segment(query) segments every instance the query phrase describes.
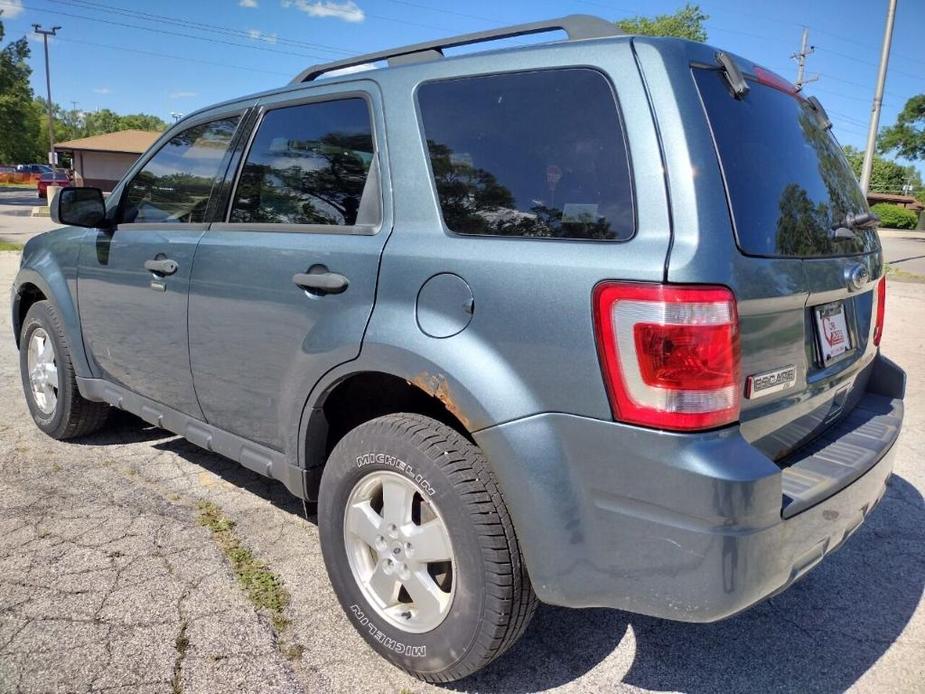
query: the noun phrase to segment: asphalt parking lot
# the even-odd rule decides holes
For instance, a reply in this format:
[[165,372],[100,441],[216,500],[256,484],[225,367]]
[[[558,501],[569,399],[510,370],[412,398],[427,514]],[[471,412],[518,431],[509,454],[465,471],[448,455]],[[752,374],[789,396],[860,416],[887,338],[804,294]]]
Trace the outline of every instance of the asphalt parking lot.
[[[9,288],[18,264],[18,253],[0,253],[0,508],[0,692],[392,692],[432,690],[381,661],[361,640],[340,610],[322,565],[316,525],[282,486],[131,417],[117,414],[108,429],[88,439],[61,444],[43,436],[31,422],[21,392],[17,353],[10,334]],[[909,371],[906,423],[893,476],[884,502],[845,546],[789,591],[733,619],[709,626],[671,623],[611,610],[568,610],[542,606],[525,637],[511,652],[484,671],[451,687],[459,691],[500,692],[558,691],[815,692],[925,692],[925,512],[922,455],[925,450],[925,284],[891,282],[884,351]],[[229,533],[288,597],[274,609],[256,610],[235,574],[220,533]],[[204,507],[221,513],[223,528],[201,524]]]

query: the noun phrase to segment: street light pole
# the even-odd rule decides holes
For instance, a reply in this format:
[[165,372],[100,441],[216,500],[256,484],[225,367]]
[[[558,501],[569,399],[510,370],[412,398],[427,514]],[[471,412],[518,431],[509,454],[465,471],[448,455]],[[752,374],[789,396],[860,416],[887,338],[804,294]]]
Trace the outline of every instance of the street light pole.
[[872,169],[873,159],[877,136],[884,89],[889,57],[896,10],[897,0],[889,0],[887,17],[881,52],[878,74],[869,127],[860,181],[860,185],[865,196],[868,192]]
[[49,29],[44,29],[38,24],[33,24],[35,33],[43,35],[46,78],[48,117],[49,143],[48,161],[53,167],[55,163],[54,150],[54,127],[53,104],[51,96],[48,42],[48,37],[56,35],[57,30],[61,29],[60,25]]

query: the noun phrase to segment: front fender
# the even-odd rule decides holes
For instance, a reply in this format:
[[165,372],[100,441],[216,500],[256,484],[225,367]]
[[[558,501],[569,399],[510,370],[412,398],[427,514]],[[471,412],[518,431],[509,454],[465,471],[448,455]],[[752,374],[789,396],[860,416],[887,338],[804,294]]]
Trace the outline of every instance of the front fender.
[[12,293],[12,324],[16,343],[19,348],[20,312],[24,295],[30,286],[35,288],[53,303],[62,321],[63,328],[68,339],[72,363],[77,377],[88,378],[92,376],[82,340],[77,303],[77,271],[80,243],[84,230],[62,229],[32,238],[24,248],[22,264],[13,284]]

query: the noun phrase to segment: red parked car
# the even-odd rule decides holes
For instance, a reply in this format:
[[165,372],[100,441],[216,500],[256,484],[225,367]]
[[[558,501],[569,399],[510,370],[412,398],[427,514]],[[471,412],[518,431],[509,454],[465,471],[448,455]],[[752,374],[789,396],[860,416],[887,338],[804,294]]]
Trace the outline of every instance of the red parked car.
[[72,184],[72,180],[69,174],[63,170],[57,170],[52,173],[43,173],[39,178],[37,182],[37,193],[39,198],[47,198],[47,187],[50,185],[67,186]]

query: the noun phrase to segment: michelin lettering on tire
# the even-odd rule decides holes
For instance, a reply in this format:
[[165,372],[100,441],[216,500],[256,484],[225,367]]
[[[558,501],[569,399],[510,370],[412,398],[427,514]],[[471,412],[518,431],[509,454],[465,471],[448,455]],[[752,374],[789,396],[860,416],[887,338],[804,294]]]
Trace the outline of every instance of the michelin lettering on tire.
[[416,482],[429,496],[433,496],[437,490],[420,474],[415,473],[413,466],[393,455],[381,453],[366,453],[356,457],[356,463],[358,468],[373,464],[385,465],[403,473]]
[[349,609],[359,624],[361,628],[367,630],[371,637],[384,646],[394,651],[399,654],[412,657],[426,657],[427,653],[426,645],[415,646],[402,643],[388,636],[369,619],[358,605],[355,604]]

